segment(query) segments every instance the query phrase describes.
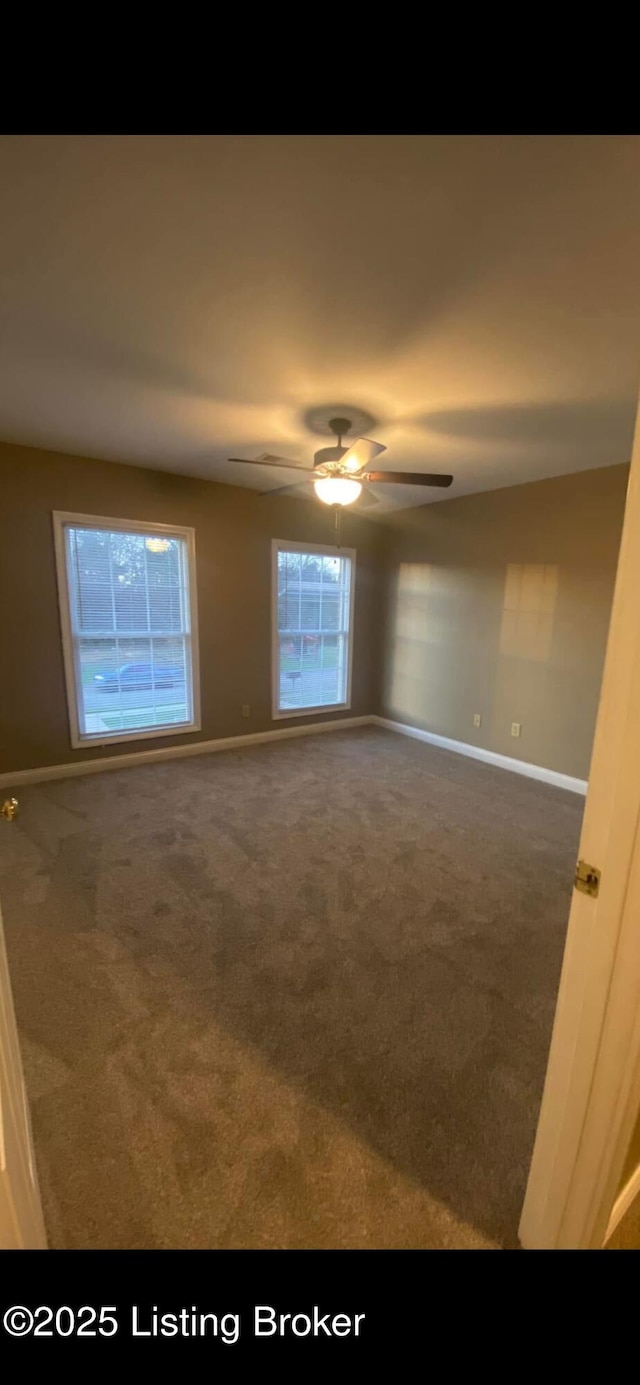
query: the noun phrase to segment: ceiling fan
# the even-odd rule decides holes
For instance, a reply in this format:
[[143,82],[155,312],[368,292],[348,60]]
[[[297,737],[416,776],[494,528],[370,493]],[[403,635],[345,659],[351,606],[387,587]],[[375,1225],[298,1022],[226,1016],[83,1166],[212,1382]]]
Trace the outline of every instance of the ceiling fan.
[[314,465],[308,467],[283,457],[266,453],[255,459],[228,458],[230,462],[284,468],[305,474],[305,480],[263,492],[271,495],[299,492],[303,486],[313,484],[316,495],[325,504],[335,507],[344,507],[358,500],[367,505],[378,504],[378,497],[369,489],[371,485],[392,484],[449,487],[453,479],[452,475],[427,473],[375,471],[369,470],[376,457],[386,449],[384,445],[368,438],[358,437],[347,446],[343,446],[342,439],[351,429],[351,419],[336,417],[329,420],[329,427],[337,440],[335,445],[319,449],[314,455]]

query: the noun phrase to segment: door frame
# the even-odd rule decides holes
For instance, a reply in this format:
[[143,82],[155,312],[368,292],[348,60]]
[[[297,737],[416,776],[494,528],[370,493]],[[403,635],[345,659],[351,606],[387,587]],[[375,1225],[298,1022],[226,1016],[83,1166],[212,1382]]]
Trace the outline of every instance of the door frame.
[[579,853],[580,858],[602,871],[597,898],[574,889],[543,1099],[519,1231],[525,1249],[600,1248],[605,1240],[640,1102],[640,773],[640,447],[640,416],[638,412],[619,559]]
[[2,924],[2,916],[0,911],[0,1250],[17,1249],[46,1249],[47,1245],[33,1145],[30,1114],[24,1079]]

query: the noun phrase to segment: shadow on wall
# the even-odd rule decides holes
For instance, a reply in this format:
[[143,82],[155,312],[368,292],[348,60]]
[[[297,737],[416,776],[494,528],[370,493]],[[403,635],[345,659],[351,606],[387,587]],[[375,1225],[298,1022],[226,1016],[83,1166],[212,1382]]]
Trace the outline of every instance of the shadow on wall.
[[511,563],[491,573],[418,562],[402,562],[397,569],[392,614],[391,649],[388,701],[393,717],[463,741],[473,732],[473,709],[482,711],[484,727],[497,737],[504,736],[507,712],[517,719],[522,711],[518,691],[530,686],[524,664],[548,664],[551,658],[561,571],[557,565]]

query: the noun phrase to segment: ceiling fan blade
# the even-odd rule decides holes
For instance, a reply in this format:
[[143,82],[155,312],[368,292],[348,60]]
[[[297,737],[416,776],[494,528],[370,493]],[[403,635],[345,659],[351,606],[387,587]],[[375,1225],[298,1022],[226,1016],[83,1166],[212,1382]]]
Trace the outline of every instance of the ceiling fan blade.
[[379,498],[369,486],[364,486],[361,494],[355,503],[355,508],[362,509],[371,507],[380,503]]
[[272,454],[265,452],[260,454],[259,461],[272,465],[287,466],[300,470],[310,471],[314,469],[313,467],[307,467],[296,459],[292,459],[284,457],[278,454]]
[[305,481],[298,483],[293,483],[285,486],[272,488],[259,493],[261,496],[291,494],[295,493],[300,494],[304,494],[309,483]]
[[370,481],[376,483],[392,483],[404,485],[419,485],[435,487],[447,487],[452,484],[453,476],[444,474],[432,474],[412,472],[367,472]]
[[262,454],[259,458],[249,459],[234,457],[229,457],[228,461],[254,465],[266,465],[274,467],[282,467],[293,471],[312,472],[313,468],[304,466],[294,461],[274,456],[270,454]]
[[341,466],[350,472],[356,473],[369,466],[374,459],[386,449],[385,445],[366,438],[356,438],[341,459]]

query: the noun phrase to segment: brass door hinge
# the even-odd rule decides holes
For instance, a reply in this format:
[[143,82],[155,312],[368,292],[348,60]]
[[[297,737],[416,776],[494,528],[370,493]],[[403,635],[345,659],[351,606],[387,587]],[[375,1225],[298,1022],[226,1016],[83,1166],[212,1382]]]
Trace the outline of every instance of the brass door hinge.
[[574,884],[576,889],[593,897],[597,897],[601,878],[601,873],[599,869],[579,859],[574,880]]

